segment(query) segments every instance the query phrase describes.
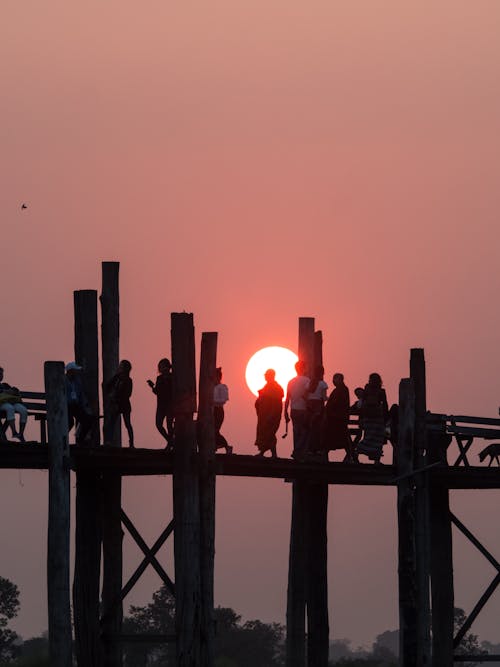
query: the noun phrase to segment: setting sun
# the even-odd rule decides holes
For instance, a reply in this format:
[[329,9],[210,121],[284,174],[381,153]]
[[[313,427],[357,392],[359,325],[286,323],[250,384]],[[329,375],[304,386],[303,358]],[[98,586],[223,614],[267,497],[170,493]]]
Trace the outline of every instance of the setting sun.
[[289,380],[296,375],[294,366],[298,359],[297,355],[287,348],[276,346],[271,346],[259,350],[251,357],[246,367],[245,378],[250,391],[257,396],[259,391],[265,384],[264,373],[270,368],[275,370],[276,374],[276,380],[283,388],[285,392]]

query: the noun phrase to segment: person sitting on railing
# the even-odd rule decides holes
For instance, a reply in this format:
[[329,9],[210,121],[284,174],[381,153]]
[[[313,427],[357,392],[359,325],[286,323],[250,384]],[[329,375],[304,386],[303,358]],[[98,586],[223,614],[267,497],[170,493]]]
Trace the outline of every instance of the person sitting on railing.
[[[28,413],[27,408],[23,405],[19,389],[3,382],[4,373],[4,369],[0,367],[0,413],[5,413],[7,424],[11,428],[12,436],[23,443],[25,442],[24,433],[27,421]],[[19,414],[19,430],[16,430],[15,421],[15,413]]]

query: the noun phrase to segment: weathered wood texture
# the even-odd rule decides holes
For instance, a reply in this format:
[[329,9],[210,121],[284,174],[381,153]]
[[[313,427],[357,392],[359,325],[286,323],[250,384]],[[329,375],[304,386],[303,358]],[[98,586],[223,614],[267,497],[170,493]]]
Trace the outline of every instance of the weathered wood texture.
[[307,506],[307,482],[292,482],[292,500],[290,540],[288,579],[286,624],[287,628],[286,639],[286,667],[304,667],[306,658],[305,627],[306,581],[306,560],[307,556],[305,536],[306,532]]
[[199,478],[196,457],[196,437],[193,413],[196,409],[196,383],[193,315],[185,313],[172,313],[171,322],[175,433],[173,480],[174,527],[174,548],[176,603],[176,643],[177,667],[197,667],[200,663],[200,631],[201,609],[200,574],[200,517]]
[[[417,661],[418,667],[428,667],[431,663],[430,610],[430,539],[429,502],[429,481],[428,473],[424,472],[415,476],[416,551],[417,565],[417,588],[418,630]],[[424,350],[420,348],[413,348],[410,355],[410,377],[413,382],[415,397],[415,425],[414,429],[415,465],[417,469],[425,467],[427,462],[426,455],[426,378]]]
[[217,332],[204,332],[202,336],[201,345],[199,387],[199,400],[197,433],[198,439],[200,474],[200,563],[201,591],[201,643],[200,647],[201,657],[200,663],[202,667],[214,667],[214,644],[215,630],[214,607],[214,569],[215,547],[215,516],[216,482],[214,463],[215,457],[215,443],[213,401],[216,367],[217,343]]
[[398,566],[399,588],[399,647],[400,662],[402,667],[417,667],[417,591],[416,568],[415,533],[414,480],[412,475],[414,458],[415,399],[413,384],[410,379],[402,379],[399,388],[399,404],[398,475],[397,501],[398,517]]
[[54,667],[72,667],[72,640],[70,598],[70,479],[68,433],[68,418],[64,366],[64,362],[46,362],[44,366],[45,386],[47,407],[49,466],[49,500],[48,523],[47,578],[49,649],[50,664]]
[[[103,576],[102,587],[101,628],[104,639],[103,644],[103,661],[105,667],[120,667],[122,663],[122,643],[111,641],[111,637],[120,635],[123,621],[123,606],[121,593],[123,573],[123,558],[122,551],[123,533],[121,523],[121,475],[108,471],[103,477],[101,500]],[[119,307],[119,262],[103,262],[102,267],[101,320],[101,337],[103,380],[103,386],[114,376],[119,363],[119,342],[120,330]],[[115,447],[121,447],[121,424],[118,418],[111,444]],[[103,392],[104,421],[108,419],[111,407],[108,394]]]
[[[100,508],[101,478],[98,472],[90,471],[81,471],[76,474],[76,501],[75,558],[73,593],[74,627],[75,631],[75,649],[78,667],[99,667],[102,663],[99,617],[99,593],[101,550],[101,524],[99,516]],[[75,292],[75,360],[84,367],[84,386],[93,410],[98,414],[98,372],[97,293],[93,291]],[[93,435],[93,443],[98,445],[98,429]]]

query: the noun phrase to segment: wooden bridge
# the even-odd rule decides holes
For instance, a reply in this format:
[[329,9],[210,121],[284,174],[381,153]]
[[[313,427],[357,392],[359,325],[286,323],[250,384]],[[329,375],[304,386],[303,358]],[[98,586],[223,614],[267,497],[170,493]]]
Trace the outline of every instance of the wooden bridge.
[[[449,489],[500,489],[500,468],[471,465],[469,458],[475,442],[500,441],[500,419],[433,414],[427,411],[423,349],[411,349],[409,376],[401,380],[399,391],[399,430],[393,465],[330,462],[323,460],[264,459],[252,456],[215,454],[212,402],[216,363],[217,333],[202,334],[199,379],[196,383],[193,315],[173,312],[171,333],[176,429],[174,453],[144,448],[122,449],[118,428],[111,447],[100,446],[97,427],[89,447],[69,446],[64,362],[45,362],[48,444],[0,444],[0,468],[49,470],[48,579],[49,645],[51,667],[71,667],[73,629],[78,667],[121,667],[124,641],[175,641],[178,667],[214,667],[214,624],[215,484],[219,475],[274,478],[291,483],[291,523],[287,604],[286,667],[328,667],[329,634],[327,570],[327,519],[328,487],[332,484],[397,487],[400,636],[400,664],[404,667],[452,667],[454,661],[500,661],[500,656],[456,656],[458,645],[500,582],[500,564],[449,508]],[[176,636],[130,637],[122,634],[123,600],[149,564],[154,568],[176,599]],[[128,475],[173,475],[173,517],[150,549],[121,506],[121,478]],[[495,568],[496,575],[455,637],[453,626],[454,597],[451,525],[455,525]],[[75,361],[85,367],[85,389],[96,419],[99,414],[99,381],[97,291],[75,291]],[[111,377],[119,363],[118,263],[104,263],[101,298],[103,383]],[[313,318],[299,318],[299,356],[311,367],[322,363],[321,333],[315,331]],[[126,528],[144,554],[143,562],[124,585],[122,569],[122,530]],[[76,474],[75,553],[73,592],[73,625],[70,610],[70,471]],[[175,576],[171,578],[156,559],[156,552],[173,533]],[[441,435],[452,436],[456,451],[439,445]],[[104,416],[110,407],[104,402]]]

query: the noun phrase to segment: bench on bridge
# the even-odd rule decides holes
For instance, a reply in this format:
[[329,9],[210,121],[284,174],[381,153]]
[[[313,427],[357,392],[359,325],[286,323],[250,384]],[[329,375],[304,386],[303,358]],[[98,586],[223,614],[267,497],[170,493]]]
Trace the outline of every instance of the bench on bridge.
[[427,422],[427,430],[431,432],[442,432],[445,425],[446,433],[452,436],[458,446],[459,454],[452,466],[459,466],[461,462],[466,467],[471,467],[467,455],[472,445],[475,438],[486,440],[497,440],[500,442],[500,418],[475,417],[471,416],[438,414],[436,413],[428,413]]
[[[23,405],[28,409],[28,416],[34,417],[36,421],[40,421],[40,443],[45,445],[47,442],[47,420],[46,397],[45,392],[38,392],[22,391],[20,392]],[[6,438],[7,423],[4,414],[2,414],[0,425],[0,434],[3,440]]]

